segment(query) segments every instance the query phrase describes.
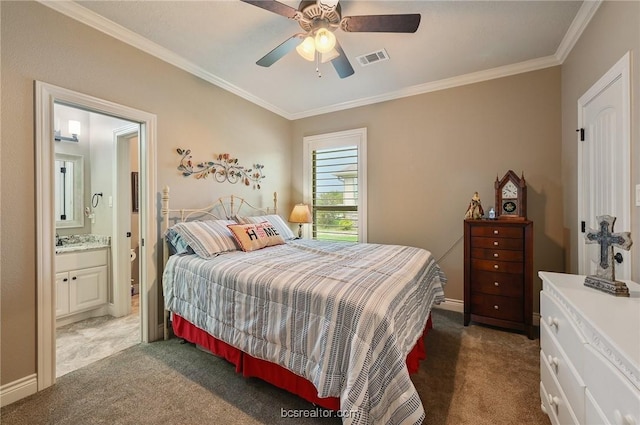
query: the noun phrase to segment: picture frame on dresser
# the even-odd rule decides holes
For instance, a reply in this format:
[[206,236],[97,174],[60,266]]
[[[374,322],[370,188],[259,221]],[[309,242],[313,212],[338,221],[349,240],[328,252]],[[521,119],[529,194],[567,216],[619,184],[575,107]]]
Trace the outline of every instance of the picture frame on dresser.
[[524,332],[529,339],[534,339],[536,334],[533,320],[533,222],[529,220],[476,220],[466,219],[464,223],[464,325],[468,326],[472,321],[493,326]]

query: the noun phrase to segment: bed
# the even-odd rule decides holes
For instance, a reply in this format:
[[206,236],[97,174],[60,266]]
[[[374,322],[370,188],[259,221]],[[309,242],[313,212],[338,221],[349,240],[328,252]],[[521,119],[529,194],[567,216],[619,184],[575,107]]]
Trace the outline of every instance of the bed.
[[[338,411],[345,424],[388,424],[422,423],[425,413],[408,373],[417,371],[419,360],[426,355],[422,337],[430,325],[431,308],[444,300],[443,288],[446,278],[430,253],[424,249],[396,245],[364,244],[296,239],[286,223],[277,214],[277,196],[272,210],[257,210],[241,198],[219,199],[212,207],[190,210],[169,208],[169,189],[163,190],[162,209],[169,250],[173,253],[166,261],[163,277],[165,308],[171,315],[171,324],[175,335],[197,344],[233,363],[243,376],[256,376],[321,406]],[[173,225],[169,216],[178,213]],[[242,212],[243,208],[251,210],[253,214]],[[222,212],[211,213],[216,208]]]

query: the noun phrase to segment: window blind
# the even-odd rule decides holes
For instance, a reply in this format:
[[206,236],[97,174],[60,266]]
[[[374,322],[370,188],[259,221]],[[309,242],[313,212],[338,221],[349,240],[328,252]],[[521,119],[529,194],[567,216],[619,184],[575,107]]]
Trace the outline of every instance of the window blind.
[[312,154],[312,194],[313,218],[312,231],[314,239],[358,242],[358,146],[347,146],[335,148],[314,150]]

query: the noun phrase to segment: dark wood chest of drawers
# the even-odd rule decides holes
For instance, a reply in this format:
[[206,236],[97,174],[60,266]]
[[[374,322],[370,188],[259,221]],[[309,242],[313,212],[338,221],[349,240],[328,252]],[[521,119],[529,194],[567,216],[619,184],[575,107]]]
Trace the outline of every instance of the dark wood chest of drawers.
[[532,323],[533,277],[532,261],[533,257],[533,222],[526,220],[464,220],[464,325],[467,326],[471,321],[525,332],[531,340],[534,336]]

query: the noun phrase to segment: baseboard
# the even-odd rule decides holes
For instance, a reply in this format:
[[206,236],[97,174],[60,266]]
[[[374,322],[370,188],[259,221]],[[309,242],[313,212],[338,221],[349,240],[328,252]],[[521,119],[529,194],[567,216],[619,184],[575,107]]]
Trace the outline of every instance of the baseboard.
[[445,298],[445,302],[443,303],[434,305],[434,308],[451,311],[462,313],[464,312],[464,301],[460,300]]
[[[450,299],[446,298],[444,303],[438,305],[434,305],[434,308],[462,313],[464,313],[464,301],[462,300]],[[540,313],[535,313],[534,311],[532,318],[532,324],[537,327],[541,326],[540,325]]]
[[3,407],[33,394],[37,393],[37,374],[33,374],[13,382],[0,386],[0,407]]
[[164,338],[164,328],[163,324],[159,324],[158,327],[157,333],[156,335],[158,336],[157,340],[163,340]]
[[533,325],[539,327],[540,325],[540,320],[541,316],[540,313],[533,313]]

